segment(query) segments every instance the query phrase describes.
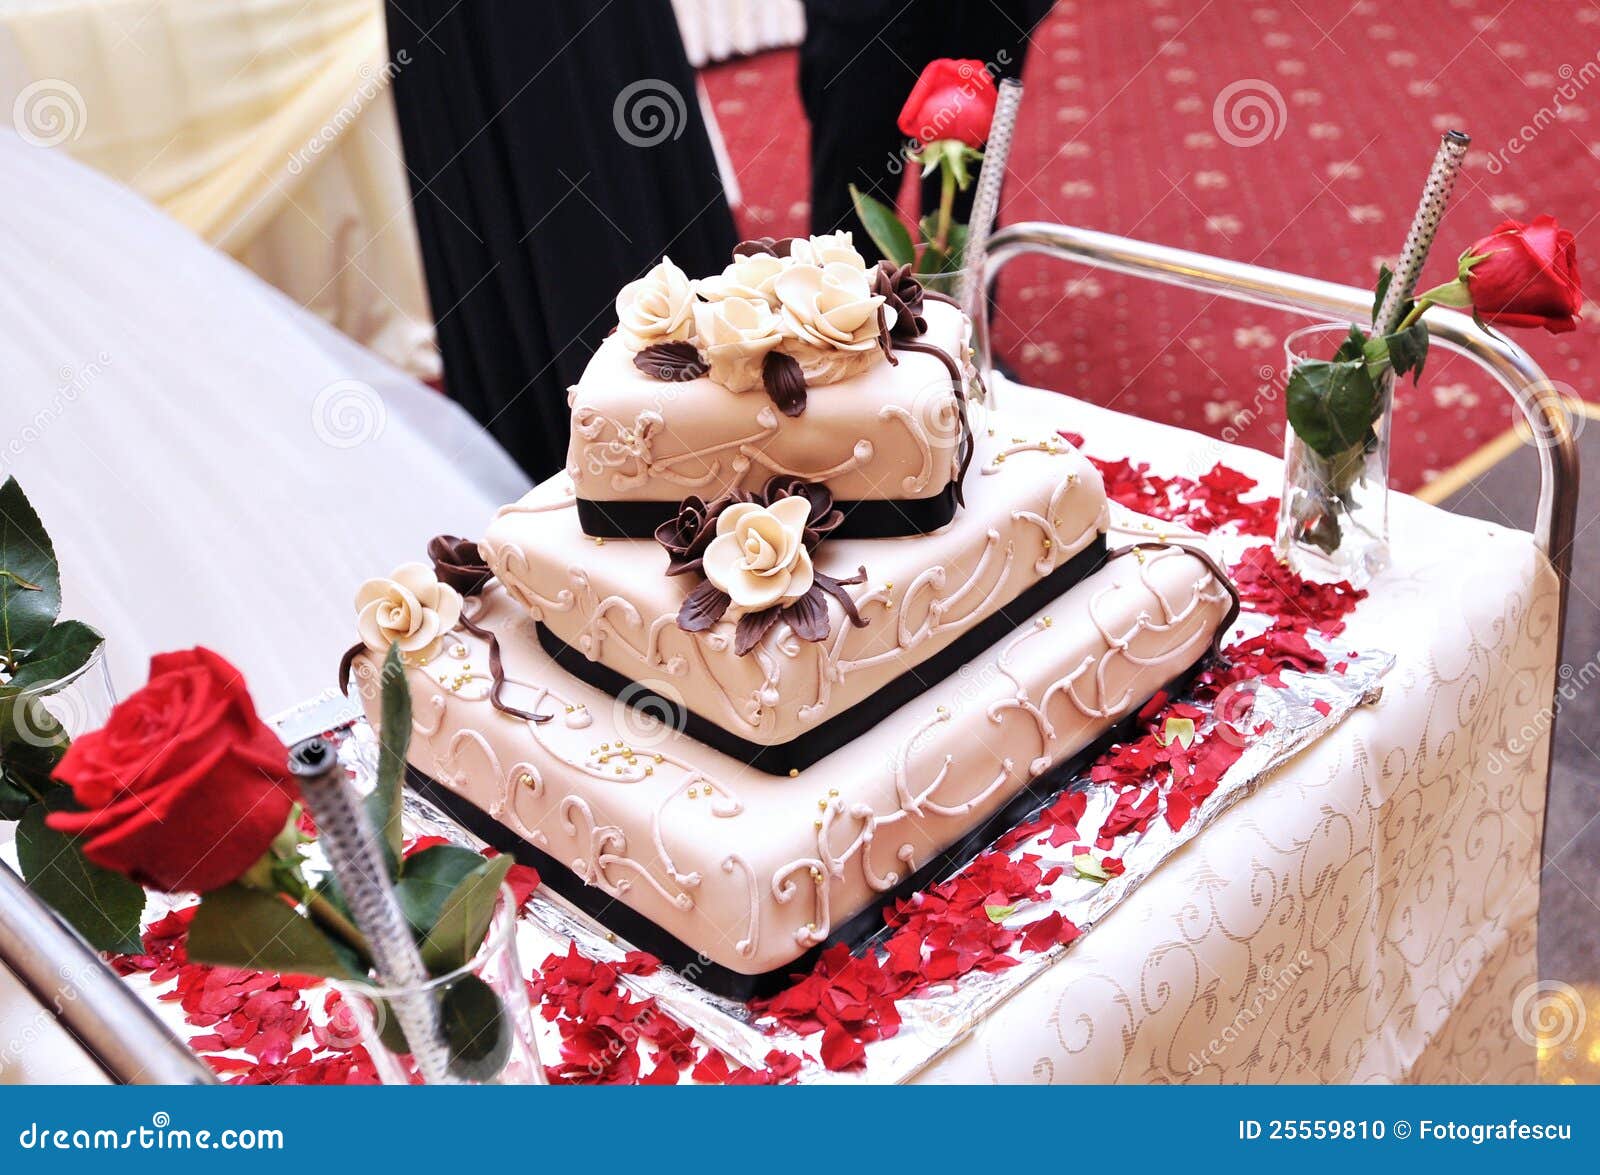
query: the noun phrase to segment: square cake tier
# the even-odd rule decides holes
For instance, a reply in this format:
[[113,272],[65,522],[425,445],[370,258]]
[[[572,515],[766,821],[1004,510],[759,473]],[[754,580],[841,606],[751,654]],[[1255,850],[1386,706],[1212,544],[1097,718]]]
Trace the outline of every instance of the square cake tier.
[[1078,452],[1055,434],[1012,434],[1017,422],[996,416],[996,427],[979,435],[964,508],[947,527],[928,535],[894,539],[825,539],[812,555],[816,571],[844,581],[864,570],[866,583],[845,587],[864,626],[853,625],[837,598],[826,599],[828,633],[821,641],[800,641],[788,622],[780,621],[745,655],[735,651],[735,621],[726,618],[705,632],[689,632],[679,626],[680,608],[699,580],[693,575],[668,576],[668,553],[653,540],[602,540],[583,535],[565,477],[554,478],[499,512],[478,545],[508,593],[539,623],[545,648],[578,677],[638,704],[686,711],[690,732],[730,754],[779,774],[804,767],[859,734],[1013,629],[1019,621],[1093,570],[1101,558],[1108,511],[1100,473]]
[[[752,769],[572,678],[543,653],[528,612],[498,584],[467,602],[468,621],[446,636],[438,656],[407,668],[414,704],[410,762],[477,834],[507,849],[526,844],[551,885],[629,938],[715,990],[748,995],[754,977],[779,978],[811,950],[859,932],[885,901],[940,867],[943,853],[1016,800],[1031,782],[1078,754],[1197,663],[1231,617],[1237,600],[1209,561],[1176,547],[1122,553],[924,696],[890,713],[867,734],[791,779]],[[358,655],[353,669],[369,718],[378,724],[378,656]],[[551,717],[537,724],[507,709]]]
[[568,397],[573,421],[567,469],[576,492],[579,524],[590,534],[608,537],[648,535],[689,494],[711,500],[732,489],[756,490],[778,474],[826,485],[846,514],[845,534],[920,534],[947,523],[956,509],[955,483],[962,459],[963,413],[949,365],[970,382],[967,317],[955,306],[930,297],[923,307],[928,331],[917,343],[940,351],[946,358],[900,345],[893,364],[884,360],[849,378],[811,389],[803,413],[788,417],[759,389],[737,394],[705,377],[669,383],[640,371],[619,335],[605,339]]

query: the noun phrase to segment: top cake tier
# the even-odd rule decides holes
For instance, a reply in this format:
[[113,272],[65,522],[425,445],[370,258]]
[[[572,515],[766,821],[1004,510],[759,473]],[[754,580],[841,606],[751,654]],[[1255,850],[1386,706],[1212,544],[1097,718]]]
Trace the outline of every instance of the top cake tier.
[[777,474],[827,486],[845,515],[840,537],[893,537],[927,532],[949,523],[957,508],[963,459],[971,451],[964,396],[974,376],[968,357],[969,320],[954,304],[924,290],[904,269],[865,266],[846,232],[792,241],[746,243],[722,275],[693,282],[667,260],[618,295],[619,328],[603,342],[569,396],[573,426],[568,461],[584,532],[597,537],[647,537],[691,494],[710,501],[732,490],[756,491]]

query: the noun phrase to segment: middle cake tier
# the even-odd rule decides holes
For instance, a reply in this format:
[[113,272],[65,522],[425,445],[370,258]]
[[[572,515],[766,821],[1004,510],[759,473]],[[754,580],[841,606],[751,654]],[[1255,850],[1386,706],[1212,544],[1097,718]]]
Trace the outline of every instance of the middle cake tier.
[[[741,654],[737,613],[696,632],[679,627],[685,601],[703,582],[697,574],[669,575],[669,551],[654,541],[591,539],[579,527],[570,480],[560,474],[500,511],[478,545],[490,567],[514,599],[538,622],[539,641],[565,670],[633,705],[678,712],[689,733],[728,754],[776,774],[802,769],[843,745],[971,659],[1101,564],[1108,510],[1100,474],[1077,450],[1053,434],[1017,436],[997,417],[997,427],[979,435],[964,508],[950,525],[931,534],[899,539],[823,540],[809,553],[818,581],[864,579],[818,598],[826,612],[826,636],[803,640],[797,624],[781,619]],[[746,541],[765,552],[760,532]]]

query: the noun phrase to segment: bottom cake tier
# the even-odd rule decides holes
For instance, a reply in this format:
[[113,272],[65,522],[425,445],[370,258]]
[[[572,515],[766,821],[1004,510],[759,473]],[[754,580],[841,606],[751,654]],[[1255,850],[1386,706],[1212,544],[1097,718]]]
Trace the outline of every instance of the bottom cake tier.
[[[529,845],[549,884],[636,945],[649,949],[709,989],[742,998],[782,980],[812,951],[871,930],[884,903],[972,847],[972,835],[1103,737],[1159,690],[1189,673],[1230,624],[1238,601],[1212,561],[1183,547],[1154,544],[1112,553],[1106,564],[952,675],[848,745],[792,776],[772,776],[713,750],[622,698],[613,698],[563,672],[540,647],[532,620],[495,584],[467,603],[468,621],[447,637],[435,658],[408,668],[414,708],[410,761],[422,787],[485,840],[509,850]],[[355,679],[370,719],[378,723],[378,658],[366,653],[354,661]]]

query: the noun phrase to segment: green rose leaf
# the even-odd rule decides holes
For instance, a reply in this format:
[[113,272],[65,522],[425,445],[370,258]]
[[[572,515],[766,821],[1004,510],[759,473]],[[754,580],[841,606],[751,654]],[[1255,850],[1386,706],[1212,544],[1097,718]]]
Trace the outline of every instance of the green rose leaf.
[[434,846],[413,854],[404,861],[401,878],[396,882],[396,893],[408,921],[420,941],[438,923],[444,904],[459,887],[486,865],[487,861],[480,853],[463,847],[447,844]]
[[189,957],[195,961],[258,970],[341,978],[366,978],[351,952],[324,935],[318,927],[278,896],[234,884],[204,894],[192,922],[188,942]]
[[1375,326],[1382,303],[1394,276],[1393,271],[1384,263],[1380,268],[1379,274],[1375,286],[1375,292],[1371,314],[1371,319]]
[[511,1030],[500,999],[484,980],[475,975],[466,975],[451,984],[441,999],[441,1024],[449,1051],[449,1067],[452,1074],[466,1081],[487,1082],[497,1077],[507,1064],[511,1049]]
[[1001,923],[1018,908],[1014,905],[985,905],[984,909],[987,917],[993,922]]
[[895,211],[882,202],[851,185],[849,189],[856,213],[867,233],[882,254],[899,265],[909,264],[916,260],[916,252],[908,230]]
[[145,903],[145,893],[138,884],[120,874],[90,862],[83,854],[80,841],[49,827],[45,822],[47,811],[67,805],[66,795],[52,796],[50,805],[34,804],[23,812],[16,829],[16,850],[23,877],[28,887],[67,921],[96,949],[121,954],[138,953],[141,949],[140,919]]
[[1299,437],[1316,453],[1330,459],[1354,447],[1364,446],[1371,425],[1380,411],[1381,400],[1378,389],[1364,361],[1357,358],[1331,361],[1312,360],[1297,364],[1287,384],[1286,405],[1289,423]]
[[17,690],[36,690],[61,682],[83,667],[103,642],[103,636],[91,627],[77,620],[68,620],[54,624],[29,652],[7,684],[9,688]]
[[[25,741],[20,739],[0,746],[0,820],[18,820],[28,806],[42,799],[52,802],[67,802],[68,790],[51,778],[51,773],[64,753],[66,742],[64,734],[57,725],[54,729],[61,735],[58,741],[48,739]],[[27,699],[30,706],[38,707],[37,699]]]
[[508,854],[482,861],[480,865],[462,879],[441,904],[438,916],[419,943],[423,959],[431,975],[442,975],[459,968],[471,960],[483,942],[492,917],[500,886],[514,860]]
[[403,782],[412,724],[412,698],[398,644],[391,644],[381,670],[381,718],[379,758],[375,788],[365,801],[367,814],[382,842],[391,877],[396,874],[403,846],[401,817]]
[[53,547],[38,516],[13,476],[0,485],[0,643],[7,658],[15,662],[18,653],[30,651],[55,622],[61,603],[59,572]]
[[1414,381],[1420,380],[1428,353],[1429,332],[1423,321],[1419,319],[1404,331],[1388,335],[1383,338],[1389,363],[1399,377],[1411,373]]

